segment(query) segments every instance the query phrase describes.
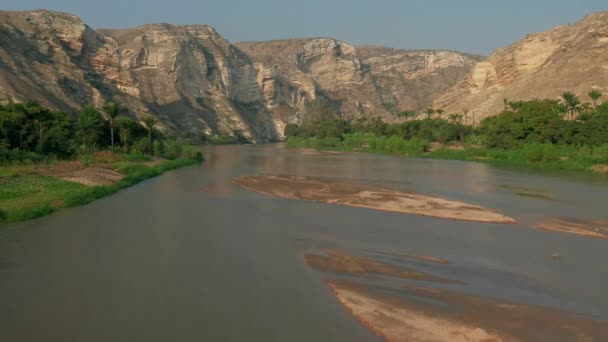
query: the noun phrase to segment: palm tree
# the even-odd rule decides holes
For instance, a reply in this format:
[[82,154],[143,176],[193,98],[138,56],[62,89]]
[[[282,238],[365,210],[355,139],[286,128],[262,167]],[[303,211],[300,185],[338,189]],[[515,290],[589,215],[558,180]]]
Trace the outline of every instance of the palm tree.
[[124,124],[120,126],[120,139],[123,145],[123,149],[126,154],[128,151],[128,143],[131,137],[131,131],[129,127],[125,124]]
[[413,111],[402,111],[398,113],[397,112],[397,117],[402,118],[403,118],[406,120],[408,120],[410,118],[415,116],[417,114]]
[[425,114],[427,115],[427,119],[431,119],[432,115],[436,112],[435,111],[432,107],[429,107],[429,108],[425,110]]
[[503,101],[504,111],[507,111],[509,107],[509,99],[507,98],[503,98]]
[[143,120],[144,124],[148,131],[148,143],[149,156],[152,156],[152,130],[156,122],[156,118],[152,115],[151,114],[147,114],[144,118]]
[[83,108],[76,122],[76,128],[78,133],[82,138],[83,148],[86,152],[88,146],[88,142],[96,140],[99,135],[101,130],[102,120],[101,116],[98,110],[94,107],[90,105],[83,106]]
[[458,114],[451,114],[450,113],[449,118],[453,123],[460,123],[462,120],[462,115]]
[[441,116],[444,112],[444,110],[442,109],[438,109],[434,112],[437,113],[441,118]]
[[595,89],[589,92],[588,95],[592,100],[593,102],[593,106],[595,107],[597,106],[597,102],[603,95],[601,92]]
[[562,94],[562,98],[566,107],[567,112],[570,116],[571,119],[574,119],[575,115],[580,111],[580,101],[578,97],[574,94],[570,92],[567,92]]
[[103,110],[106,115],[106,118],[109,123],[110,127],[111,137],[111,142],[112,154],[115,150],[114,145],[114,120],[121,114],[126,112],[127,108],[118,103],[114,102],[110,102],[103,105]]

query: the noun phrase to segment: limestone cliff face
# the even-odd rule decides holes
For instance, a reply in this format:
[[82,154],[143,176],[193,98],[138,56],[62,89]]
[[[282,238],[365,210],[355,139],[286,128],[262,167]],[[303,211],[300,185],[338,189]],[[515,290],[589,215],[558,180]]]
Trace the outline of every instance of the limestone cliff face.
[[394,113],[405,110],[421,110],[431,105],[436,97],[462,79],[479,59],[478,57],[450,51],[418,51],[398,50],[380,47],[356,47],[334,39],[324,38],[315,39],[298,39],[264,42],[249,42],[236,44],[255,61],[258,69],[265,74],[257,79],[270,110],[281,108],[283,113],[289,113],[288,120],[296,122],[306,114],[306,104],[321,98],[331,104],[340,115],[349,118],[365,116],[381,116],[389,120],[394,120]]
[[88,27],[76,17],[67,14],[44,11],[34,11],[32,12],[0,12],[0,99],[5,101],[31,99],[38,100],[50,106],[67,110],[79,108],[83,102],[99,103],[105,95],[112,93],[111,86],[103,81],[104,76],[99,74],[92,65],[98,50],[108,48],[104,38]]
[[503,99],[513,100],[526,100],[536,98],[559,98],[562,93],[570,91],[580,96],[583,101],[589,100],[586,94],[593,88],[608,94],[608,12],[591,15],[572,25],[558,27],[542,33],[532,34],[512,45],[498,50],[485,60],[477,64],[466,78],[460,83],[436,100],[434,106],[445,110],[446,114],[467,112],[468,120],[478,122],[485,117],[497,114],[503,109]]
[[179,26],[156,24],[123,30],[93,30],[75,16],[45,10],[25,12],[0,12],[0,101],[36,100],[47,106],[75,112],[84,104],[90,103],[99,106],[110,99],[128,104],[135,118],[149,112],[159,117],[161,127],[181,133],[233,134],[237,130],[259,142],[280,139],[285,125],[290,122],[300,122],[312,103],[321,99],[343,117],[383,116],[390,120],[394,119],[393,114],[401,110],[420,110],[431,104],[439,94],[462,79],[477,61],[475,57],[448,51],[406,51],[372,47],[355,47],[344,42],[327,38],[232,44],[219,35],[213,28],[203,25]]
[[133,111],[131,115],[140,116],[144,113],[156,114],[165,128],[181,133],[196,132],[231,134],[237,129],[256,140],[266,141],[280,138],[272,113],[266,109],[258,81],[258,71],[249,58],[207,25],[178,27],[166,24],[150,25],[128,30],[92,30],[77,17],[67,14],[48,11],[0,12],[0,100],[11,101],[36,100],[47,106],[74,112],[87,102],[100,107],[105,101],[114,100],[126,103]]
[[[219,133],[230,134],[239,129],[246,135],[261,140],[276,139],[280,137],[273,122],[271,113],[263,109],[263,98],[257,82],[257,70],[248,57],[225,40],[211,27],[202,25],[178,27],[166,24],[157,24],[126,30],[99,30],[118,47],[116,70],[106,74],[122,93],[130,95],[143,105],[142,109],[157,113],[166,121],[174,124],[178,130],[196,131],[202,129],[209,133]],[[113,68],[109,65],[106,70]]]

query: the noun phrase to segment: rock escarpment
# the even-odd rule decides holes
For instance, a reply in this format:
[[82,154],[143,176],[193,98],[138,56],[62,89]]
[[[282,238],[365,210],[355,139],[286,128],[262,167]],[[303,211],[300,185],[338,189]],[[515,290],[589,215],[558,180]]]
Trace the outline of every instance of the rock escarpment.
[[258,70],[263,70],[263,76],[258,79],[269,108],[278,109],[296,121],[306,114],[306,103],[320,99],[328,103],[343,117],[352,118],[371,116],[381,116],[388,120],[394,120],[394,115],[402,111],[410,110],[419,111],[430,106],[435,98],[466,76],[479,57],[451,51],[420,51],[400,50],[381,47],[356,47],[338,40],[327,38],[316,38],[242,43],[235,44],[255,60]]
[[257,71],[248,57],[222,37],[211,27],[202,25],[178,27],[166,24],[149,25],[127,30],[93,30],[76,17],[68,14],[46,11],[0,12],[0,98],[5,101],[20,101],[31,99],[50,107],[74,112],[84,104],[89,103],[99,106],[109,99],[126,103],[136,117],[148,112],[157,115],[165,128],[179,132],[231,134],[238,130],[255,139],[268,140],[280,138],[271,112],[266,110],[257,83]]
[[468,120],[477,123],[483,118],[496,114],[502,110],[504,105],[503,100],[527,100],[537,98],[557,98],[568,90],[580,96],[583,101],[588,101],[587,93],[594,88],[608,94],[608,11],[591,15],[572,25],[557,27],[542,33],[532,34],[512,45],[495,51],[489,58],[477,64],[464,80],[435,101],[434,107],[444,109],[446,114],[467,112]]
[[390,118],[399,111],[420,109],[428,106],[439,93],[458,82],[473,66],[477,58],[453,52],[404,51],[381,48],[357,48],[334,39],[314,39],[232,44],[206,25],[175,26],[167,24],[154,24],[126,30],[93,30],[74,15],[42,10],[26,12],[0,12],[0,101],[35,100],[49,107],[74,112],[87,102],[99,106],[109,100],[121,101],[131,108],[133,117],[151,113],[159,117],[161,126],[180,133],[234,134],[237,130],[259,142],[280,139],[286,123],[300,122],[310,109],[310,104],[322,100],[344,117],[379,116]]

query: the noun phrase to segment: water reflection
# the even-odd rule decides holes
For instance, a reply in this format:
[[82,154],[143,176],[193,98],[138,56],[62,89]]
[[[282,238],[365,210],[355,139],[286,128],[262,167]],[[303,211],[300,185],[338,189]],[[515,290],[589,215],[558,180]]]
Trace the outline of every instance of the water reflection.
[[[251,340],[326,341],[368,341],[376,338],[353,319],[334,299],[320,276],[305,265],[302,255],[311,251],[338,249],[436,256],[453,262],[449,268],[437,268],[437,276],[464,281],[463,292],[558,308],[608,319],[606,242],[535,230],[532,226],[550,216],[570,216],[593,220],[607,220],[606,203],[608,187],[596,178],[559,177],[501,169],[483,164],[374,155],[306,154],[276,145],[256,146],[221,146],[205,148],[205,164],[177,170],[86,206],[76,208],[0,231],[0,341],[78,340],[83,341]],[[231,184],[234,178],[264,173],[344,179],[440,196],[497,209],[519,220],[519,224],[509,227],[453,221],[260,196]],[[549,189],[560,202],[516,195],[511,187],[531,185],[536,189]],[[564,257],[558,261],[550,256],[557,251]]]

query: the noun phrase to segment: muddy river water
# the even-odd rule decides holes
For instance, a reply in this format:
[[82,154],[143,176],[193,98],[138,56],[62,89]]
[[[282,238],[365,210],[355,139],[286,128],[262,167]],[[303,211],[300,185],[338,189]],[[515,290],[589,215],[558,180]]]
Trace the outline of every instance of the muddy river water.
[[[7,225],[0,230],[0,341],[373,341],[381,339],[350,314],[334,294],[334,283],[358,281],[348,289],[371,285],[376,293],[408,288],[415,294],[433,289],[449,291],[452,303],[467,303],[463,296],[479,296],[483,305],[512,308],[501,302],[524,304],[577,315],[608,326],[608,241],[534,228],[546,218],[559,216],[598,221],[608,221],[608,181],[591,175],[544,174],[458,161],[411,159],[395,156],[359,154],[327,154],[285,149],[282,145],[222,146],[205,148],[206,163],[177,170],[91,204],[25,223]],[[433,196],[491,208],[518,221],[512,225],[446,219],[269,196],[239,186],[234,179],[261,174],[316,177]],[[447,294],[433,292],[433,298],[448,298]],[[354,299],[361,293],[348,292]]]

